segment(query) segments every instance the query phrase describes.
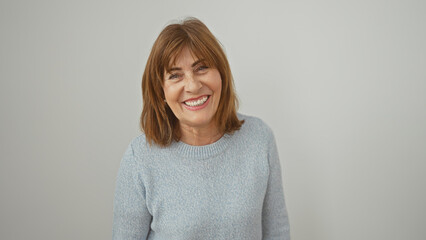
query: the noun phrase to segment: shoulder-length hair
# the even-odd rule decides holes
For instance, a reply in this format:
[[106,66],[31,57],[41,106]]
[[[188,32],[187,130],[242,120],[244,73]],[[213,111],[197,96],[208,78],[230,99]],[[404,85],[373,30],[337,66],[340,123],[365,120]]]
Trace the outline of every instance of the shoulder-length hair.
[[164,76],[165,70],[170,68],[175,62],[184,48],[187,47],[196,58],[201,59],[205,59],[206,64],[218,70],[220,74],[222,82],[221,96],[216,114],[213,119],[221,133],[232,133],[240,128],[243,122],[238,119],[236,112],[238,105],[238,101],[234,89],[233,79],[228,61],[220,43],[203,23],[199,20],[195,18],[187,18],[183,22],[166,26],[159,35],[154,44],[148,59],[142,79],[142,86],[143,108],[140,120],[140,126],[150,144],[153,142],[161,146],[167,146],[174,140],[179,142],[180,134],[179,121],[168,106],[164,101],[165,98],[163,88]]

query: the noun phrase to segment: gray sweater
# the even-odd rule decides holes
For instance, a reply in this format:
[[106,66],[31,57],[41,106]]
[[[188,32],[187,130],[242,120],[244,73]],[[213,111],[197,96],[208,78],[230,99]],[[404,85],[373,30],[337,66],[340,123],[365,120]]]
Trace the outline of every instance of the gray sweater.
[[270,128],[260,119],[243,115],[238,116],[245,121],[240,130],[232,134],[226,134],[215,143],[203,146],[193,146],[180,142],[174,142],[168,147],[162,148],[156,145],[149,146],[144,135],[135,138],[128,147],[121,162],[116,183],[113,224],[113,240],[162,239],[166,240],[239,239],[243,240],[290,239],[288,217],[284,199],[280,164],[274,137]]

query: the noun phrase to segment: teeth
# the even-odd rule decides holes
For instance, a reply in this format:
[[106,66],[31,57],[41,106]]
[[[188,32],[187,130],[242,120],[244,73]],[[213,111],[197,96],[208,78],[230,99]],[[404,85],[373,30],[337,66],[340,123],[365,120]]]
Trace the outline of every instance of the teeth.
[[185,102],[186,105],[191,106],[199,106],[203,104],[207,101],[208,97],[206,96],[202,97],[201,99],[193,101],[189,101]]

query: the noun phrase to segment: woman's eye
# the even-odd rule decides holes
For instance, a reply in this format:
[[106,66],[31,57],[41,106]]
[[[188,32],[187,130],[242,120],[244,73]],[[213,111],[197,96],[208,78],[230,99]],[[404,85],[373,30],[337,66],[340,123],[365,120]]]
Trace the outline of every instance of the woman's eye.
[[197,73],[198,71],[202,71],[208,68],[209,67],[202,65],[204,66],[200,66],[196,69]]
[[169,77],[169,79],[175,79],[179,77],[179,74],[171,74]]

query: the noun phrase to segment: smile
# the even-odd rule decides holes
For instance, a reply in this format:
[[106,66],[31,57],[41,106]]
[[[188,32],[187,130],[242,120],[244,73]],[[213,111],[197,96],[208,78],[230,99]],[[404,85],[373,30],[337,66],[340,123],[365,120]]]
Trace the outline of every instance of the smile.
[[193,111],[197,111],[203,109],[208,105],[210,101],[210,97],[209,95],[205,95],[198,98],[188,99],[188,100],[183,102],[182,105],[188,110]]
[[189,101],[185,101],[184,104],[191,107],[201,106],[202,105],[208,100],[209,96],[204,96],[200,98],[201,99]]

